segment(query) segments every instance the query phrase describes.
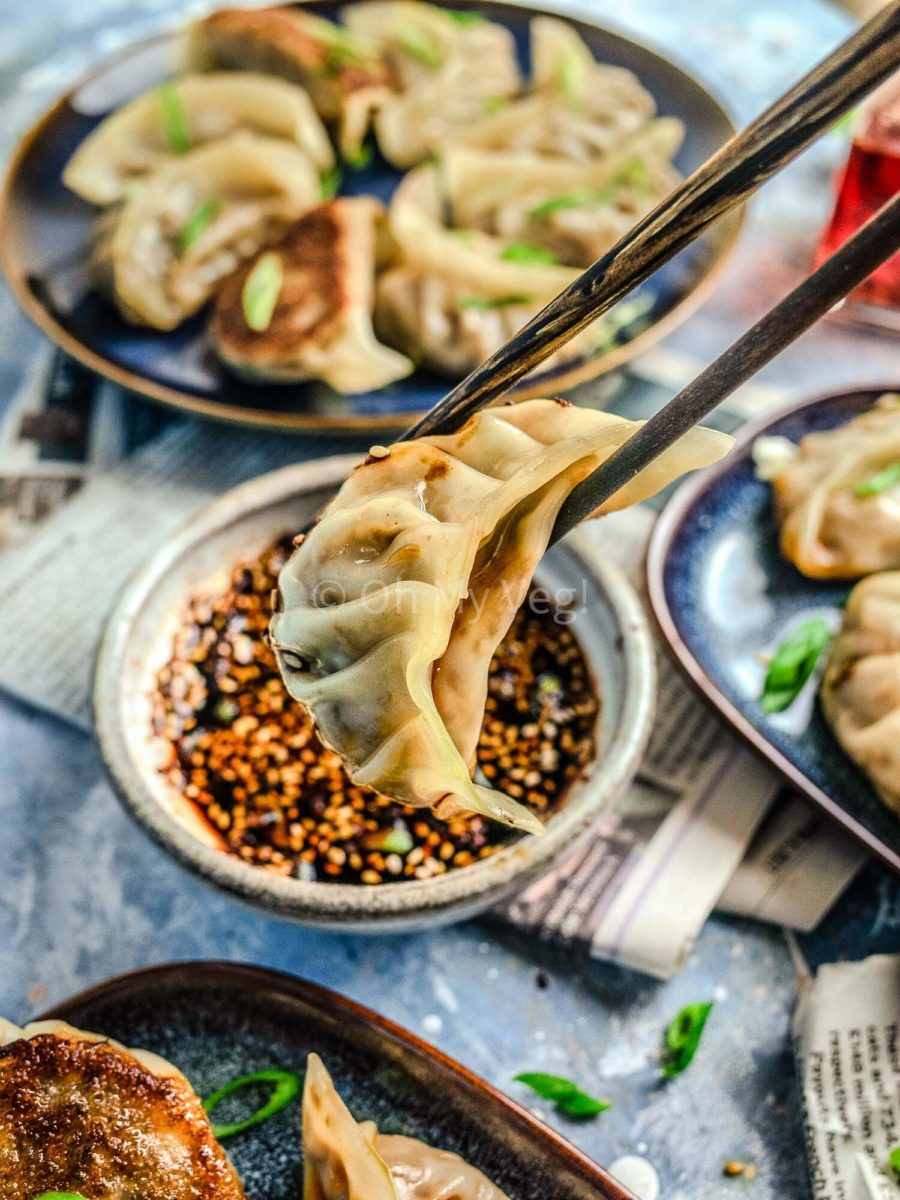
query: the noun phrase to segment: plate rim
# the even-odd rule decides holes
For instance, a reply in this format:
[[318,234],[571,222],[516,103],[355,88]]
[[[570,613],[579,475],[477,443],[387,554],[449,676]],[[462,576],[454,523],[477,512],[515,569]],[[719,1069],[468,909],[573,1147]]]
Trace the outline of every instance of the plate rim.
[[900,390],[896,383],[883,386],[869,384],[822,390],[756,418],[737,429],[733,450],[719,463],[682,484],[665,507],[654,526],[648,544],[645,562],[645,578],[650,616],[672,659],[694,691],[714,713],[725,721],[747,746],[768,762],[784,780],[820,808],[894,871],[900,872],[900,852],[892,849],[795,766],[733,703],[708,675],[681,632],[680,626],[669,605],[665,585],[665,573],[673,541],[688,513],[718,483],[748,457],[754,440],[780,421],[824,402],[867,394],[876,396]]
[[[132,392],[180,412],[239,427],[273,430],[299,435],[321,433],[348,436],[399,429],[418,420],[425,412],[364,414],[315,414],[294,411],[282,412],[193,395],[181,388],[146,378],[89,347],[70,332],[32,292],[10,228],[11,200],[32,148],[77,92],[137,51],[176,38],[183,24],[138,38],[105,57],[77,78],[27,127],[14,146],[0,181],[0,266],[14,299],[33,324],[59,348],[96,374]],[[745,225],[747,207],[744,203],[722,217],[718,226],[722,241],[708,267],[695,285],[667,313],[628,342],[594,359],[580,359],[551,382],[527,382],[509,392],[518,401],[567,390],[623,367],[684,323],[710,298],[724,274]],[[645,54],[686,77],[718,112],[733,136],[737,131],[734,116],[707,83],[666,51],[568,9],[548,10],[527,2],[492,0],[498,7],[525,11],[531,16],[552,16],[593,28]],[[332,0],[287,0],[287,6],[312,9],[329,7]],[[479,9],[478,0],[458,0],[458,6]],[[451,390],[458,381],[447,378],[446,387]]]
[[463,1064],[394,1021],[343,994],[289,972],[250,963],[210,959],[198,959],[154,964],[130,969],[92,985],[59,1002],[32,1020],[69,1019],[72,1009],[124,995],[149,982],[190,985],[199,978],[212,985],[222,981],[243,991],[266,990],[304,1003],[326,1016],[339,1012],[344,1027],[366,1032],[374,1029],[378,1035],[420,1060],[425,1060],[455,1077],[464,1090],[501,1110],[512,1125],[530,1136],[535,1142],[548,1144],[586,1183],[597,1188],[603,1200],[636,1200],[632,1193],[590,1157],[552,1127],[537,1118],[527,1108]]

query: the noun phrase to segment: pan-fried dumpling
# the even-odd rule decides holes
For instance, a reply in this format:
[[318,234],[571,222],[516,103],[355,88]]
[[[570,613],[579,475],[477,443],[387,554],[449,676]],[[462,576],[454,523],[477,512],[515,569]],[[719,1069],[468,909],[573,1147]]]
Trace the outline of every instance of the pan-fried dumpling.
[[843,749],[869,777],[884,803],[900,816],[900,571],[871,575],[853,588],[846,605],[842,627],[834,641],[820,691],[824,713]]
[[281,76],[306,87],[321,118],[338,124],[338,140],[342,155],[351,160],[358,155],[375,111],[391,94],[386,73],[375,48],[355,32],[299,8],[225,9],[213,13],[189,26],[183,50],[183,63],[187,70],[248,70]]
[[870,573],[900,567],[900,396],[886,395],[871,409],[836,429],[809,434],[794,448],[779,439],[780,453],[773,467],[771,463],[771,439],[759,439],[755,451],[759,474],[772,482],[783,555],[804,574],[812,578],[853,579]]
[[456,1154],[434,1148],[412,1137],[380,1134],[374,1122],[357,1123],[339,1095],[328,1072],[316,1054],[308,1056],[303,1100],[304,1200],[508,1200],[504,1193],[479,1171]]
[[297,144],[322,172],[332,167],[334,158],[328,136],[305,91],[285,81],[254,73],[221,72],[205,75],[187,76],[141,95],[112,113],[80,144],[64,170],[63,181],[72,190],[93,204],[106,205],[121,200],[132,183],[189,149],[241,130],[287,139]]
[[347,27],[380,46],[397,90],[380,108],[375,120],[377,140],[384,156],[398,167],[409,167],[441,148],[456,128],[484,117],[486,102],[501,100],[517,93],[521,84],[514,39],[507,28],[477,16],[445,10],[419,0],[373,0],[348,7],[342,14]]
[[320,181],[315,167],[303,151],[283,140],[240,133],[202,145],[156,171],[124,205],[108,239],[98,248],[98,273],[108,275],[115,299],[128,320],[165,330],[173,329],[202,306],[222,280],[265,245],[278,238],[289,224],[320,201]]
[[[539,833],[542,827],[532,812],[497,791],[473,783],[470,774],[484,711],[490,659],[526,594],[535,567],[545,549],[559,508],[570,491],[637,428],[634,422],[550,400],[535,400],[478,413],[456,434],[401,442],[372,456],[354,471],[283,569],[279,582],[279,603],[270,629],[287,690],[311,712],[323,739],[341,755],[353,781],[412,805],[432,807],[443,818],[460,811],[475,811],[512,826]],[[716,460],[726,452],[731,439],[707,429],[695,429],[602,507],[604,513],[645,498],[683,472]]]
[[598,63],[570,23],[551,17],[536,17],[531,22],[532,67],[532,92],[507,104],[491,102],[483,118],[454,130],[452,140],[488,150],[526,150],[553,158],[562,158],[587,164],[627,141],[655,115],[655,102],[631,71]]
[[249,378],[280,382],[319,378],[345,394],[381,388],[410,373],[414,366],[409,359],[376,341],[371,322],[379,224],[384,212],[374,197],[333,200],[304,215],[266,254],[279,256],[283,277],[270,319],[263,329],[250,328],[245,310],[244,294],[249,275],[258,267],[253,260],[229,278],[218,293],[210,328],[218,353],[231,368]]
[[147,1051],[128,1049],[116,1042],[57,1021],[36,1022],[20,1028],[0,1018],[0,1194],[4,1200],[31,1200],[44,1192],[80,1194],[91,1198],[140,1196],[142,1200],[244,1200],[243,1188],[227,1156],[216,1140],[203,1106],[186,1078],[171,1063]]

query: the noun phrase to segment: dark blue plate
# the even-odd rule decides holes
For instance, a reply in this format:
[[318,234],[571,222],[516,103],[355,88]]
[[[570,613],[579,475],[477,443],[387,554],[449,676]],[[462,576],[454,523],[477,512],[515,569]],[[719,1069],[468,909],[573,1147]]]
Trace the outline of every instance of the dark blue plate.
[[[324,384],[265,386],[240,380],[221,367],[207,334],[204,313],[169,334],[128,325],[114,306],[91,289],[87,269],[91,231],[98,211],[72,194],[61,184],[61,170],[76,147],[110,110],[168,77],[174,33],[141,42],[115,57],[61,98],[22,140],[13,158],[0,199],[0,259],[12,290],[30,317],[63,349],[93,369],[128,388],[181,409],[240,424],[296,430],[371,430],[401,427],[438,401],[452,382],[424,370],[379,391],[344,398]],[[619,366],[688,316],[706,298],[735,239],[741,217],[733,213],[641,287],[652,306],[630,337],[626,329],[613,349],[533,375],[513,393],[518,397],[551,394]],[[675,162],[682,174],[690,174],[731,136],[734,127],[718,103],[684,71],[647,48],[588,23],[568,18],[599,60],[631,69],[654,95],[661,113],[681,118],[688,133]],[[528,22],[542,10],[486,0],[482,3],[460,0],[457,6],[472,7],[513,30],[524,68],[528,62]],[[378,155],[367,170],[347,173],[343,194],[367,192],[387,201],[401,176]],[[328,0],[314,0],[306,6],[332,17],[342,5]]]
[[786,713],[764,715],[758,701],[765,671],[762,658],[779,644],[787,631],[802,620],[822,616],[836,630],[841,622],[840,606],[853,584],[846,582],[820,582],[806,578],[781,556],[770,486],[755,478],[751,453],[752,442],[761,435],[780,435],[796,442],[808,433],[840,426],[896,386],[834,394],[809,400],[743,430],[735,449],[722,464],[680,488],[657,523],[647,554],[648,587],[653,615],[677,662],[705,699],[796,788],[823,808],[892,867],[900,871],[900,822],[879,799],[870,783],[841,749],[820,711],[813,680]]
[[[206,1095],[231,1079],[271,1067],[302,1072],[308,1052],[319,1052],[356,1119],[375,1119],[384,1132],[405,1134],[460,1153],[494,1180],[514,1200],[544,1200],[547,1196],[575,1200],[635,1200],[630,1194],[593,1162],[523,1108],[438,1051],[378,1015],[334,993],[286,974],[251,966],[223,962],[185,963],[152,967],[114,978],[55,1007],[46,1017],[61,1018],[81,1028],[163,1055],[183,1071],[199,1094]],[[300,1107],[295,1103],[267,1122],[229,1140],[226,1147],[251,1200],[297,1200],[302,1194]]]

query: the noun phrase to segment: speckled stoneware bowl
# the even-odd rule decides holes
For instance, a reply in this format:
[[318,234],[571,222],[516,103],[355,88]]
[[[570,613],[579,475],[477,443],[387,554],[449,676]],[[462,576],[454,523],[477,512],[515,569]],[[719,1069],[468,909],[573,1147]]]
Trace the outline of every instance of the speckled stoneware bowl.
[[551,550],[541,563],[537,580],[554,594],[576,595],[573,624],[598,684],[601,700],[598,758],[584,779],[575,785],[565,806],[548,820],[545,836],[522,838],[472,866],[427,880],[410,880],[371,887],[281,878],[224,853],[192,806],[157,770],[150,731],[152,694],[157,673],[170,656],[173,636],[194,593],[223,589],[235,563],[264,549],[276,537],[305,527],[358,460],[353,456],[340,456],[292,466],[254,480],[227,493],[166,544],[128,586],[110,620],[98,660],[95,690],[96,726],[106,764],[121,798],[143,827],[181,862],[209,881],[270,912],[311,924],[363,931],[404,930],[463,919],[484,910],[546,870],[590,829],[601,813],[615,803],[634,776],[649,735],[655,694],[653,645],[639,599],[618,570],[604,561],[585,534],[576,534]]

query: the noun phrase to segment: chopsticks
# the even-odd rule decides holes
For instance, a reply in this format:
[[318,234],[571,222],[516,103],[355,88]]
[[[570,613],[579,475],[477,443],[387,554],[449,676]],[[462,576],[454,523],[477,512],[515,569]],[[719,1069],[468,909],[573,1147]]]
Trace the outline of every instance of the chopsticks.
[[813,273],[770,310],[572,491],[559,513],[551,537],[551,544],[566,534],[711,411],[727,396],[833,307],[841,299],[900,248],[900,196],[899,192]]
[[721,216],[741,203],[896,68],[900,59],[900,0],[894,0],[674,190],[613,247],[400,437],[405,440],[426,434],[448,433],[460,427],[471,414],[495,401],[515,383],[706,230]]

